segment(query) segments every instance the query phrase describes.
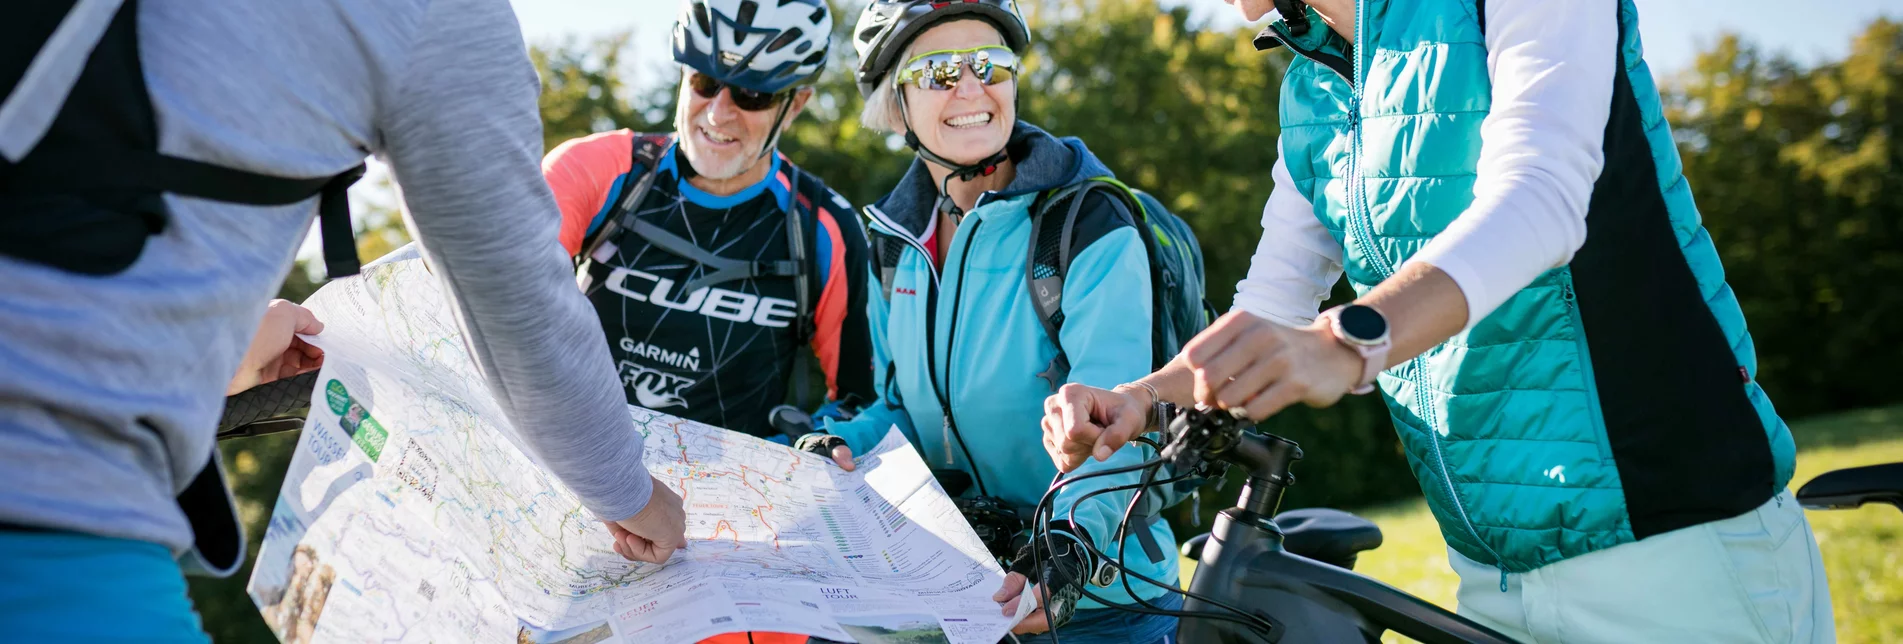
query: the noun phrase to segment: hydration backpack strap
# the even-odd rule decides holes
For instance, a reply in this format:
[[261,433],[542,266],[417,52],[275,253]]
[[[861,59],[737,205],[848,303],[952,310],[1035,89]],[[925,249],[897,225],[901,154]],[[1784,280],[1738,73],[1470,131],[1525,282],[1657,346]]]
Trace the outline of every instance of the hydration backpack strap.
[[884,301],[890,302],[897,267],[905,249],[905,244],[882,233],[870,232],[872,247],[877,265],[877,277],[880,283]]
[[[1071,365],[1062,345],[1060,332],[1064,319],[1062,300],[1064,282],[1072,257],[1071,247],[1077,218],[1080,214],[1085,194],[1100,185],[1097,181],[1085,181],[1059,189],[1040,198],[1032,209],[1032,232],[1026,267],[1026,278],[1034,309],[1045,332],[1057,351],[1046,370],[1038,374],[1054,392],[1067,380]],[[1050,211],[1057,203],[1069,201],[1062,222],[1051,222]]]
[[[790,261],[780,263],[790,265],[795,284],[795,342],[808,345],[818,330],[813,313],[811,275],[818,274],[817,269],[808,274],[809,256],[804,224],[810,216],[818,231],[818,213],[811,200],[802,189],[804,177],[797,167],[782,159],[784,167],[789,170],[794,207],[787,209],[785,227]],[[806,350],[796,349],[792,366],[792,402],[803,411],[815,411],[823,401],[814,401],[806,396],[809,390],[808,379],[812,371],[820,369],[817,356],[808,346]],[[829,275],[828,279],[844,278],[840,275]],[[819,236],[814,234],[813,238],[816,244]]]
[[656,170],[672,138],[664,135],[636,135],[632,145],[630,170],[624,181],[621,193],[614,206],[603,215],[601,223],[584,237],[580,253],[573,258],[577,268],[577,278],[585,293],[591,294],[600,287],[601,281],[596,274],[604,262],[619,249],[611,240],[621,231],[632,228],[638,206],[652,186],[657,174]]
[[32,2],[8,13],[14,20],[0,30],[0,83],[7,87],[0,101],[0,253],[86,275],[110,275],[125,270],[138,258],[148,237],[162,233],[170,215],[161,195],[169,193],[240,205],[282,206],[321,196],[320,213],[326,261],[331,278],[355,274],[360,268],[351,234],[346,189],[364,173],[362,164],[336,175],[308,178],[270,176],[162,154],[157,150],[158,130],[140,63],[136,20],[139,0]]
[[803,177],[798,168],[787,162],[782,165],[789,169],[794,208],[787,209],[785,226],[791,269],[791,276],[795,277],[796,299],[796,342],[805,343],[816,333],[816,325],[813,320],[811,286],[805,270],[809,261],[805,230],[805,223],[809,215],[817,227],[817,212],[811,201],[801,189]]

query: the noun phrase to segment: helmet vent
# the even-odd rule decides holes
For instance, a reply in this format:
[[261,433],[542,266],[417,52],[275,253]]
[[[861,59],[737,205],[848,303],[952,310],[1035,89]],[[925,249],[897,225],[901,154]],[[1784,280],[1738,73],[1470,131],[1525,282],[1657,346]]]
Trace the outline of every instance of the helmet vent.
[[751,27],[758,11],[758,4],[752,0],[745,0],[739,4],[736,17],[736,23],[742,27]]
[[771,53],[776,52],[790,45],[798,40],[803,33],[801,29],[797,27],[793,27],[784,31],[767,47],[766,52]]

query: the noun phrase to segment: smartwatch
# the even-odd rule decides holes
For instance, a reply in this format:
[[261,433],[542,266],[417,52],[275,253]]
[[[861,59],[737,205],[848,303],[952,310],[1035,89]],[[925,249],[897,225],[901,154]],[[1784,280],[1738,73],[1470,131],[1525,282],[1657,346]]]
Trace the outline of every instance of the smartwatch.
[[1322,313],[1317,321],[1325,324],[1339,342],[1353,350],[1362,357],[1364,363],[1361,377],[1350,393],[1365,394],[1374,391],[1375,378],[1384,368],[1391,345],[1388,323],[1383,315],[1373,307],[1357,304],[1349,304],[1336,307]]

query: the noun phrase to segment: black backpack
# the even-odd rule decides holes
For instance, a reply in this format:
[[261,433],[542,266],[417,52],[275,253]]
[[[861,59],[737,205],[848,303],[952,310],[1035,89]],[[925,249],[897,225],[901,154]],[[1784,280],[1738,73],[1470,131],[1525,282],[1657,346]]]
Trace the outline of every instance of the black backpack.
[[259,206],[292,204],[321,194],[320,218],[325,260],[331,278],[355,274],[359,269],[344,191],[364,173],[363,164],[332,177],[288,178],[264,175],[159,154],[157,126],[139,58],[137,27],[138,0],[120,3],[37,0],[10,7],[0,29],[0,87],[7,88],[0,109],[0,254],[81,274],[100,276],[118,274],[137,260],[148,237],[162,232],[170,219],[160,194],[167,192],[224,202]]

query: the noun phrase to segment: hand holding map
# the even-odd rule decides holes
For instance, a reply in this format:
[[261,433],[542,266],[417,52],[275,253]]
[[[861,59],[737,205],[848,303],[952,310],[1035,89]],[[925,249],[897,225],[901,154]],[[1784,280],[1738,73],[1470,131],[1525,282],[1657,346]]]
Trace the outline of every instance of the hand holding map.
[[914,450],[896,430],[846,472],[821,456],[630,406],[633,423],[646,437],[645,463],[657,482],[654,492],[678,498],[685,546],[653,564],[628,560],[608,528],[523,450],[468,357],[443,290],[417,259],[371,267],[360,277],[332,282],[306,303],[328,327],[310,340],[327,354],[310,414],[272,517],[248,590],[282,641],[655,643],[691,642],[720,633],[750,631],[803,633],[841,642],[997,642],[1013,623],[990,597],[1005,577]]
[[649,504],[633,517],[618,522],[604,522],[614,540],[614,550],[627,559],[652,563],[664,563],[677,549],[685,546],[684,517],[681,498],[656,478]]

